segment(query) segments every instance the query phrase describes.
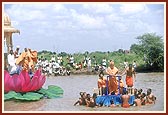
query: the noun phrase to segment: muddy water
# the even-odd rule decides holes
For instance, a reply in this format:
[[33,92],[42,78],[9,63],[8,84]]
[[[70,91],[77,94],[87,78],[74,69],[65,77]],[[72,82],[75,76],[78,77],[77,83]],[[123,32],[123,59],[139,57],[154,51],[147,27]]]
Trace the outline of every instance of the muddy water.
[[[62,112],[71,111],[69,112],[76,111],[74,112],[97,111],[106,111],[110,112],[117,111],[150,111],[148,112],[156,111],[163,112],[164,110],[164,105],[165,95],[163,95],[167,92],[164,92],[164,73],[138,73],[137,76],[135,84],[136,89],[137,88],[142,88],[145,93],[147,88],[151,88],[154,94],[156,95],[157,99],[156,104],[152,105],[147,105],[140,107],[132,107],[124,109],[126,108],[117,107],[113,108],[107,107],[102,107],[92,108],[76,105],[78,106],[72,106],[79,97],[79,92],[82,91],[86,91],[86,92],[91,94],[93,93],[93,89],[97,87],[97,82],[98,76],[94,75],[74,75],[68,76],[48,77],[46,81],[46,82],[43,87],[45,88],[49,85],[55,85],[59,86],[64,89],[64,93],[63,98],[51,99],[43,99],[39,101],[31,102],[24,102],[8,101],[4,102],[4,111],[37,111]],[[124,77],[123,80],[125,79]]]

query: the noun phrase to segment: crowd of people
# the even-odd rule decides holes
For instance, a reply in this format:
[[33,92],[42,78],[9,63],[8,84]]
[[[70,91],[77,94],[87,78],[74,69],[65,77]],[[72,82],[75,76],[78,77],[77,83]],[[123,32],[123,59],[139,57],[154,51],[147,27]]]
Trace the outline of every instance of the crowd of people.
[[[93,103],[90,105],[85,102],[88,97],[87,97],[86,93],[84,96],[80,94],[81,96],[78,101],[73,105],[75,105],[79,103],[79,105],[85,105],[91,107],[99,106],[103,106],[103,101],[101,101],[101,104],[96,102],[97,95],[98,96],[115,95],[118,96],[119,94],[122,101],[121,106],[127,108],[131,106],[139,106],[149,104],[155,104],[156,97],[152,93],[152,89],[148,88],[146,94],[142,89],[138,89],[134,88],[133,89],[134,83],[136,80],[135,68],[134,68],[133,64],[128,64],[128,65],[122,73],[118,74],[119,72],[119,70],[114,65],[114,61],[111,60],[109,63],[109,67],[104,71],[102,71],[99,73],[99,77],[97,83],[98,88],[98,92],[93,94],[93,96],[88,98],[92,98],[94,99],[89,103]],[[125,88],[122,78],[123,74],[124,75],[126,74],[125,80],[127,85]],[[114,100],[112,98],[110,101],[111,103],[110,107],[118,106],[114,104]],[[130,97],[130,96],[134,96],[134,100],[132,104],[129,103]],[[106,73],[107,77],[104,77],[104,72]]]
[[48,61],[45,57],[44,59],[42,55],[42,57],[38,59],[37,64],[35,66],[36,69],[41,68],[42,68],[42,72],[48,76],[53,75],[55,76],[60,75],[64,76],[66,75],[70,75],[71,73],[70,68],[67,67],[67,68],[63,66],[62,61],[62,57],[60,56],[57,57],[57,62],[54,56],[51,57],[51,60]]
[[63,76],[70,75],[71,73],[79,70],[79,73],[83,71],[83,72],[87,71],[88,72],[98,73],[107,69],[107,63],[111,60],[108,60],[104,57],[101,62],[98,63],[96,58],[94,55],[92,58],[88,56],[84,56],[83,60],[82,61],[77,63],[77,61],[72,55],[68,55],[66,59],[63,60],[63,58],[61,55],[57,55],[53,54],[50,58],[49,60],[47,56],[47,58],[42,56],[40,57],[37,56],[37,51],[34,51],[29,48],[24,48],[24,51],[21,53],[19,53],[21,47],[17,46],[15,51],[11,50],[9,54],[8,55],[8,63],[7,67],[10,74],[18,73],[23,69],[24,71],[24,69],[30,72],[31,73],[38,69],[39,68],[41,68],[43,73],[48,76],[55,76],[59,75]]
[[25,48],[23,52],[19,54],[20,48],[19,46],[16,47],[16,51],[11,50],[9,54],[8,55],[8,60],[7,58],[8,63],[7,68],[10,74],[20,73],[19,72],[23,69],[24,71],[24,69],[30,72],[31,73],[40,68],[41,68],[43,73],[48,76],[52,76],[52,75],[56,76],[59,75],[63,76],[72,74],[71,73],[71,70],[78,71],[78,70],[83,71],[88,70],[86,71],[97,72],[103,70],[106,68],[106,60],[104,57],[101,64],[99,66],[96,62],[95,56],[91,59],[90,57],[86,56],[84,58],[82,62],[76,63],[74,57],[71,55],[67,56],[67,60],[65,61],[68,63],[65,63],[62,56],[53,54],[50,59],[46,59],[48,58],[42,56],[40,57],[37,56],[37,52],[32,50],[28,48]]

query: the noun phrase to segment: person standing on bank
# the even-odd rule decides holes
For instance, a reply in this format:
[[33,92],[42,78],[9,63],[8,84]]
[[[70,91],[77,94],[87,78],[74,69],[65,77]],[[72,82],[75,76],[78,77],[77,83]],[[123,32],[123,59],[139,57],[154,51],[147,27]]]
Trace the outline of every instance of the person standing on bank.
[[135,59],[133,63],[134,64],[132,64],[134,68],[135,73],[136,71],[137,65]]

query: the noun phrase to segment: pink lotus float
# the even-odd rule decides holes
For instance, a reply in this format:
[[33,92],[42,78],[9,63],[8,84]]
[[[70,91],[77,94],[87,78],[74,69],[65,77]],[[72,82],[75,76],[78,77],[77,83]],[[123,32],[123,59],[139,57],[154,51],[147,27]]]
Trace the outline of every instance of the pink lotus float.
[[4,74],[4,88],[6,93],[10,91],[21,92],[27,92],[39,90],[41,87],[42,89],[42,87],[46,80],[46,77],[42,75],[41,76],[41,72],[42,71],[38,70],[34,73],[33,78],[30,78],[29,74],[27,73],[29,72],[23,71],[25,70],[21,71],[21,73],[19,75],[17,74],[12,75],[12,77],[5,69]]

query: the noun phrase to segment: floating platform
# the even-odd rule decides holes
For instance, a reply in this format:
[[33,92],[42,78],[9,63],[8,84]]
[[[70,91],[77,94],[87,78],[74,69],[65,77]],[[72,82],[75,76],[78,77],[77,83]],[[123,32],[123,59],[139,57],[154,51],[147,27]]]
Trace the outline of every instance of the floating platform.
[[[109,95],[97,96],[96,100],[96,104],[99,105],[106,106],[110,106],[112,101],[113,101],[115,105],[121,105],[122,103],[121,96],[123,95],[120,94],[118,95]],[[132,105],[135,99],[135,96],[134,95],[130,95],[129,104]]]
[[[96,100],[96,104],[99,105],[106,106],[110,106],[112,101],[114,101],[112,102],[116,105],[121,105],[122,103],[122,102],[121,98],[122,94],[114,95],[107,95],[109,94],[108,89],[107,87],[106,95],[98,96],[97,96]],[[135,97],[134,95],[130,95],[129,104],[132,105],[134,103]],[[107,76],[106,88],[108,85],[108,79],[112,76]],[[118,84],[118,89],[120,93],[120,81]],[[121,78],[121,76],[115,76],[118,78],[118,82]]]

